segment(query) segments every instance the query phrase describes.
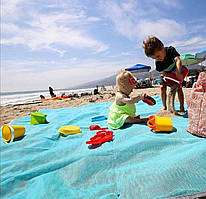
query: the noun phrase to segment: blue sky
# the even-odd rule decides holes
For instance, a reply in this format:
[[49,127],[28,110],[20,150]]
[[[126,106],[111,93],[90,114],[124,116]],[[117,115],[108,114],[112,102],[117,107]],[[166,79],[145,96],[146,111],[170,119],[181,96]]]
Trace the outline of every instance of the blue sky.
[[180,54],[190,53],[194,53],[206,46],[206,0],[121,0],[117,1],[107,0],[2,0],[1,1],[1,86],[1,91],[13,91],[47,89],[49,85],[55,89],[73,86],[93,80],[101,79],[112,75],[116,73],[121,69],[127,66],[131,66],[137,63],[151,65],[154,69],[154,61],[145,56],[142,49],[142,42],[149,35],[154,35],[160,38],[166,46],[173,45]]

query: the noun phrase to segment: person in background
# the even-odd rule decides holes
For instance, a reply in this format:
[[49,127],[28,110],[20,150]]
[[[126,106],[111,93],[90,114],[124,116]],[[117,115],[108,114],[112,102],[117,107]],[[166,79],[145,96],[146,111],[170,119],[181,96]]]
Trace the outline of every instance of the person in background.
[[186,84],[186,88],[192,88],[194,82],[194,78],[192,77],[190,77],[188,82]]
[[52,98],[55,97],[56,97],[56,96],[53,91],[53,88],[51,87],[49,87],[49,91]]
[[101,89],[102,91],[106,91],[106,89],[104,85],[103,85]]
[[45,99],[45,96],[41,95],[40,96],[41,99]]
[[98,87],[98,85],[96,85],[96,88],[94,90],[94,95],[95,95],[99,94]]
[[197,72],[196,70],[195,79],[194,77],[194,82],[197,82],[199,74],[198,70]]

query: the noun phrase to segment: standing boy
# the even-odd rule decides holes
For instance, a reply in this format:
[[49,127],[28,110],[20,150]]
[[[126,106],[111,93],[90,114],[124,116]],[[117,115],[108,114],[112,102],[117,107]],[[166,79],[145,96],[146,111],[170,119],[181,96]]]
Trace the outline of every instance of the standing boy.
[[[152,57],[150,58],[155,59],[156,69],[157,71],[161,72],[163,76],[167,73],[171,73],[172,71],[176,70],[176,77],[181,81],[183,81],[183,76],[181,73],[182,64],[180,58],[179,59],[180,54],[177,52],[175,48],[171,46],[169,47],[164,47],[163,43],[157,38],[157,37],[153,36],[146,39],[148,40],[143,41],[143,48],[145,53],[147,57]],[[162,76],[161,79],[161,99],[162,97],[163,110],[167,110],[166,101],[166,90],[168,85],[167,84],[164,80]],[[177,91],[180,104],[180,111],[184,113],[184,96],[181,86],[180,88],[179,86]]]

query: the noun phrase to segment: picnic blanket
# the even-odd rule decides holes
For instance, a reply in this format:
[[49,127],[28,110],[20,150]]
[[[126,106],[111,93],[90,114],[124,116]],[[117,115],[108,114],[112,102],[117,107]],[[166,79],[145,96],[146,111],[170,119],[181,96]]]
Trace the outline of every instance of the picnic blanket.
[[[176,117],[171,119],[176,130],[169,134],[154,133],[144,124],[140,124],[126,125],[123,129],[113,130],[114,136],[113,141],[107,142],[98,147],[89,147],[85,142],[91,138],[97,131],[89,131],[89,126],[95,124],[105,127],[107,126],[107,121],[91,122],[91,118],[100,115],[108,116],[109,110],[111,103],[97,103],[76,107],[57,109],[43,109],[39,111],[47,115],[48,124],[30,125],[30,116],[20,118],[12,122],[13,125],[24,125],[26,129],[26,134],[22,139],[11,143],[5,144],[1,136],[1,199],[58,199],[120,199],[144,199],[167,198],[195,194],[206,191],[206,139],[197,137],[187,132],[186,129],[189,124],[188,117]],[[161,107],[161,98],[157,95],[155,99],[157,103],[155,106],[150,106],[141,101],[136,105],[137,113],[143,117],[154,115]],[[81,128],[82,133],[64,137],[59,135],[58,130],[62,125],[76,125]]]

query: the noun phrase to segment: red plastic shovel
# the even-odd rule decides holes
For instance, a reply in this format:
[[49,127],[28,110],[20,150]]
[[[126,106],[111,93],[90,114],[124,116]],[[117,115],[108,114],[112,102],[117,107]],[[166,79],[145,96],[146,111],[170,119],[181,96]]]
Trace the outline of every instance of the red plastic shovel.
[[150,96],[149,96],[145,94],[144,97],[143,102],[147,103],[149,105],[155,105],[156,103],[155,99]]
[[90,130],[104,130],[109,129],[107,127],[103,128],[102,128],[98,125],[92,125],[88,128],[90,128]]
[[111,131],[100,131],[96,133],[96,135],[91,138],[90,137],[90,141],[86,141],[86,144],[98,145],[103,143],[106,142],[107,142],[113,139],[113,132]]

